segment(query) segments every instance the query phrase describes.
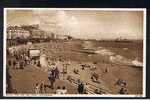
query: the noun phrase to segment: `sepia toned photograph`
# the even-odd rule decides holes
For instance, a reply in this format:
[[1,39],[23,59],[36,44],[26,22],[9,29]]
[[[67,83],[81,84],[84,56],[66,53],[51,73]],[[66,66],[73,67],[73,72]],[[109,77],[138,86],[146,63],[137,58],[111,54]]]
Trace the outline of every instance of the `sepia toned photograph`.
[[146,8],[136,9],[134,8],[130,9],[125,8],[119,9],[115,9],[111,8],[107,9],[97,8],[4,8],[4,37],[3,44],[4,48],[3,81],[3,96],[13,96],[18,97],[22,96],[35,97],[85,97],[145,97],[146,81]]

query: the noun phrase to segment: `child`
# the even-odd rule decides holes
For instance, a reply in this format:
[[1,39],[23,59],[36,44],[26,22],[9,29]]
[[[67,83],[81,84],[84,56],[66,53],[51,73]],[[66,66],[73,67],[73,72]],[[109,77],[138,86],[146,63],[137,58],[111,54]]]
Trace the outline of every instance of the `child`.
[[43,81],[42,81],[40,85],[40,93],[46,93],[46,88]]
[[35,93],[38,94],[40,93],[40,87],[39,83],[36,83],[34,90]]

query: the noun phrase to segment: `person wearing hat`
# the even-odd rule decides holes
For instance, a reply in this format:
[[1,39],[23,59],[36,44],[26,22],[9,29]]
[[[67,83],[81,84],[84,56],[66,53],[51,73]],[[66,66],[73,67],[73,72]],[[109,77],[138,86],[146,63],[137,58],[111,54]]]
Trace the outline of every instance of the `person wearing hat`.
[[50,82],[50,86],[53,90],[54,86],[55,78],[53,70],[49,69],[48,72],[48,78]]

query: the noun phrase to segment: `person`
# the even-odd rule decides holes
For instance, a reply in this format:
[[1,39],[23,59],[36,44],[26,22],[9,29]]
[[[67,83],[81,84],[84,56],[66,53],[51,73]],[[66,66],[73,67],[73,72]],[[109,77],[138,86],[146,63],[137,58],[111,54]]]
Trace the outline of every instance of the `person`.
[[13,66],[16,66],[17,62],[15,59],[13,60],[12,61]]
[[65,86],[63,86],[62,89],[62,94],[66,94],[67,92],[67,90]]
[[83,65],[82,68],[83,71],[85,69]]
[[102,94],[102,91],[99,89],[95,89],[94,93],[98,94]]
[[96,68],[96,66],[94,65],[90,67],[91,70],[95,70]]
[[79,94],[83,94],[84,92],[84,84],[82,82],[78,84],[78,92]]
[[126,86],[127,84],[125,80],[122,80],[122,82],[121,86],[127,87]]
[[20,69],[20,63],[18,61],[15,67],[16,69]]
[[108,68],[105,68],[104,74],[105,73],[109,72],[108,71]]
[[34,90],[36,94],[39,94],[40,92],[40,87],[39,83],[36,83]]
[[79,70],[75,68],[73,69],[75,70],[73,70],[75,74],[79,74]]
[[116,85],[122,86],[126,86],[127,85],[126,81],[122,79],[118,79],[116,83]]
[[40,93],[46,93],[46,88],[43,81],[42,82],[40,85]]
[[30,61],[28,56],[26,54],[25,59],[26,64],[30,64],[29,61]]
[[89,88],[90,90],[89,85],[88,83],[85,83],[85,87],[84,92],[85,94],[89,94],[88,93]]
[[6,89],[7,93],[12,93],[13,92],[12,79],[11,81],[12,76],[10,75],[8,66],[7,65],[6,71],[6,75],[7,87]]
[[98,78],[99,80],[99,75],[98,74],[94,72],[94,74],[93,72],[91,78],[93,82],[98,82],[99,84]]
[[49,70],[48,74],[48,78],[50,82],[50,86],[53,90],[54,88],[54,84],[55,80],[54,71],[53,70]]
[[67,65],[65,64],[63,64],[63,73],[66,74],[67,74]]
[[62,94],[60,87],[59,85],[56,90],[56,94]]
[[119,94],[128,94],[127,91],[128,90],[124,87],[123,87],[119,90]]
[[20,69],[24,69],[24,63],[22,59],[19,63],[20,63]]
[[39,60],[37,63],[38,68],[39,67],[41,67],[40,62]]
[[59,70],[57,66],[54,70],[55,74],[55,78],[58,79],[59,79]]
[[55,67],[52,67],[51,72],[52,76],[56,77],[54,76],[56,76],[55,73]]

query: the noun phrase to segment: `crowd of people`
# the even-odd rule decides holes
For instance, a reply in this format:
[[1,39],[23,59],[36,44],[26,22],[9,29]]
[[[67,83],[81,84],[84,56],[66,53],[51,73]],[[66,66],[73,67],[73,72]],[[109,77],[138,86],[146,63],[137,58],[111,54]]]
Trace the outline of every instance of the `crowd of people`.
[[46,84],[45,86],[44,82],[40,82],[42,83],[36,83],[34,90],[35,93],[37,94],[42,93],[40,94],[45,93],[46,93]]
[[[14,52],[13,56],[14,56],[17,61],[15,67],[17,69],[23,69],[26,65],[31,64],[37,63],[35,62],[39,60],[31,60],[28,55],[27,53],[28,52],[24,50],[22,51]],[[52,89],[54,89],[54,86],[56,79],[60,79],[60,70],[55,66],[57,65],[53,64],[53,67],[48,70],[48,75],[49,85],[50,83],[49,87]],[[85,65],[81,65],[81,69],[84,70],[86,69],[84,68],[90,68],[94,73],[91,76],[92,81],[94,82],[101,83],[97,80],[99,79],[99,75],[93,71],[95,71],[97,69],[95,65],[91,66],[90,66],[86,64]],[[36,94],[42,93],[46,93],[46,86],[43,81],[42,83],[36,83],[35,86],[34,90]],[[87,92],[86,84],[85,84],[82,82],[78,82],[77,89],[78,93],[81,94],[86,94]],[[126,84],[127,83],[123,80],[118,80],[116,84],[119,85],[123,85],[119,91],[120,94],[127,94],[127,89],[125,88]],[[62,87],[62,89],[59,85],[56,90],[56,94],[66,94],[67,92],[67,90],[65,86]],[[76,74],[79,74],[79,69],[74,68],[73,72]],[[101,94],[101,90],[100,92],[99,89],[96,89],[94,92],[97,94]],[[106,68],[104,72],[105,73],[109,72],[108,71],[108,68]],[[38,66],[40,66],[38,62],[37,65]]]
[[57,90],[54,92],[57,94],[66,94],[67,92],[67,90],[65,86],[62,87],[62,88],[59,86],[55,89],[54,86],[56,79],[60,79],[60,72],[58,68],[59,67],[56,67],[54,63],[52,65],[54,66],[48,70],[48,75],[49,85],[44,84],[44,82],[40,83],[36,83],[34,90],[34,93],[38,94],[43,93],[47,93],[46,90],[47,87],[51,88],[49,89],[53,89]]
[[7,55],[9,60],[9,57],[13,57],[14,59],[13,65],[15,69],[23,69],[26,65],[30,64],[31,59],[28,57],[28,53],[26,49],[19,49],[14,47],[12,48],[8,48],[7,51]]

